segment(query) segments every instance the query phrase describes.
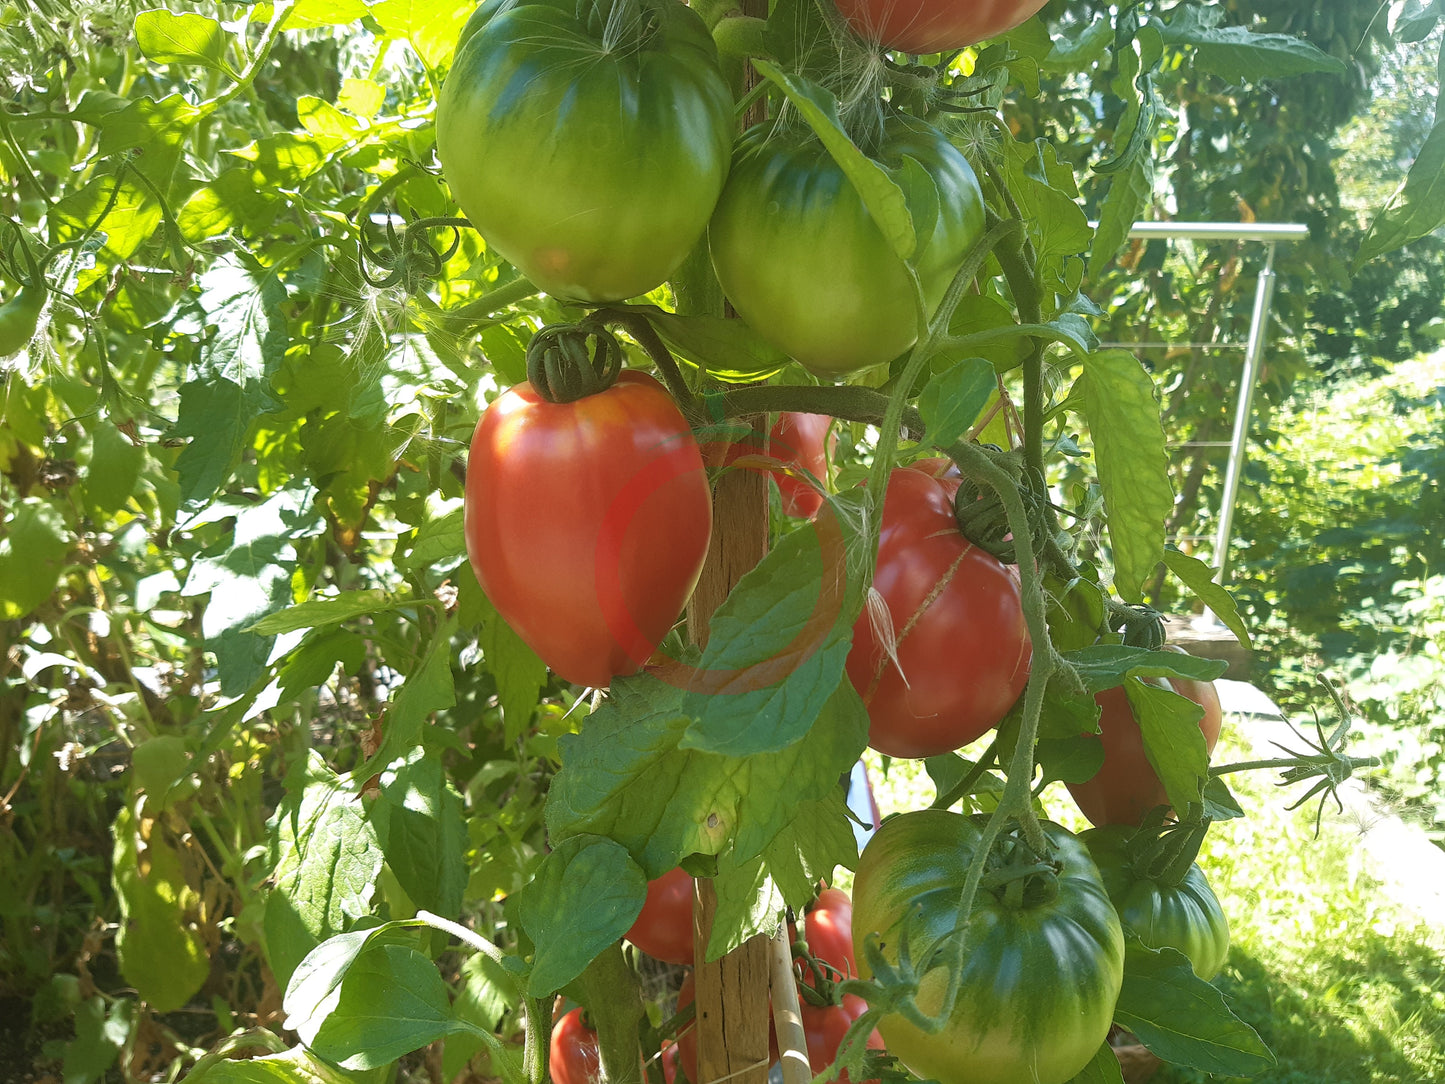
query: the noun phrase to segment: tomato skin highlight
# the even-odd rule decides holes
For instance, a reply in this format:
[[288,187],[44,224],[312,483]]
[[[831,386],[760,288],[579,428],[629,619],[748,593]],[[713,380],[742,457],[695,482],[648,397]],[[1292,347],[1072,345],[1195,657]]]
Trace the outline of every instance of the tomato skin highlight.
[[502,394],[486,409],[474,432],[467,472],[464,520],[468,554],[482,588],[503,618],[561,678],[596,688],[640,669],[676,620],[696,584],[707,552],[711,523],[710,489],[699,450],[685,419],[663,387],[647,374],[626,370],[609,390],[565,404],[548,403],[525,381]]
[[[1123,686],[1100,691],[1094,698],[1101,709],[1099,740],[1104,750],[1104,763],[1094,777],[1082,783],[1066,784],[1080,810],[1093,825],[1140,825],[1151,808],[1168,803],[1167,793],[1145,752],[1142,735]],[[1205,710],[1199,724],[1211,755],[1222,729],[1222,707],[1213,683],[1187,679],[1152,679],[1200,705]],[[1166,645],[1166,649],[1185,653],[1175,645]]]
[[[967,922],[959,922],[957,903],[987,817],[969,817],[941,809],[906,813],[885,822],[861,855],[853,890],[855,944],[876,933],[885,957],[897,960],[897,937],[906,913],[916,911],[930,938],[960,929],[969,949],[950,1022],[937,1034],[925,1034],[898,1015],[885,1016],[878,1027],[889,1051],[918,1076],[948,1084],[1064,1084],[1088,1064],[1105,1040],[1123,979],[1124,941],[1120,923],[1089,853],[1080,841],[1056,824],[1041,824],[1060,868],[1055,896],[1012,907],[1003,894],[980,888]],[[924,1013],[937,1010],[947,981],[942,965],[924,975],[917,1002]],[[864,955],[859,954],[864,978],[871,977]]]
[[1044,0],[881,0],[834,0],[836,8],[858,36],[888,48],[920,55],[957,50],[994,37],[1020,25],[1044,6]]
[[[913,282],[906,268],[831,155],[811,132],[774,132],[772,125],[760,125],[741,136],[728,180],[708,228],[709,250],[723,291],[745,321],[765,339],[819,375],[834,378],[893,359],[917,341],[920,319]],[[939,216],[916,261],[928,313],[938,305],[962,259],[984,232],[984,204],[978,181],[966,158],[938,130],[923,122],[896,117],[889,120],[877,161],[896,169],[906,154],[925,169],[937,186]],[[911,211],[921,210],[921,199],[908,200]]]
[[1104,884],[1125,928],[1134,932],[1145,946],[1156,949],[1172,946],[1188,957],[1196,975],[1205,982],[1215,978],[1227,960],[1230,938],[1228,921],[1203,871],[1194,863],[1177,885],[1167,885],[1131,868],[1124,848],[1133,830],[1125,826],[1109,826],[1087,830],[1078,837],[1087,846],[1100,871]]
[[896,640],[897,664],[887,654],[866,607],[855,625],[846,671],[870,712],[870,746],[890,756],[920,758],[955,750],[984,734],[1006,715],[1027,683],[1032,653],[1017,579],[1003,563],[966,540],[953,517],[952,500],[959,482],[909,468],[898,468],[891,474],[885,499],[874,586],[888,607]]
[[679,867],[649,882],[646,900],[637,919],[625,938],[653,958],[680,965],[691,966],[694,961],[693,907],[694,879]]
[[586,1026],[581,1008],[573,1008],[553,1025],[549,1048],[549,1074],[554,1084],[596,1084],[601,1072],[599,1044],[596,1031]]
[[544,292],[591,303],[621,300],[652,290],[673,273],[702,236],[727,174],[733,134],[732,99],[710,34],[698,14],[679,2],[647,8],[652,29],[627,47],[607,48],[600,22],[585,20],[572,0],[524,0],[516,5],[485,3],[468,22],[437,106],[437,149],[444,176],[458,204],[488,242]]

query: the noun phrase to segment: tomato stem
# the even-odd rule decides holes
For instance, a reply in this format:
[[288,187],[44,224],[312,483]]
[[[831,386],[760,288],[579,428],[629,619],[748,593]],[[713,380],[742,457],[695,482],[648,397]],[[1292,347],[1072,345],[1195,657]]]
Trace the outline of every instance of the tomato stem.
[[688,385],[673,355],[644,315],[615,309],[603,309],[594,314],[593,318],[618,324],[641,346],[657,367],[668,389],[686,417],[692,422],[699,416],[697,397]]
[[580,979],[587,1002],[587,1010],[597,1031],[603,1078],[611,1084],[641,1084],[639,1053],[639,1028],[645,1016],[637,978],[624,957],[619,941],[599,954],[582,973]]
[[995,732],[995,737],[979,759],[968,771],[961,780],[946,792],[936,797],[931,807],[944,809],[948,808],[972,792],[972,786],[988,769],[996,761],[999,749],[999,739]]

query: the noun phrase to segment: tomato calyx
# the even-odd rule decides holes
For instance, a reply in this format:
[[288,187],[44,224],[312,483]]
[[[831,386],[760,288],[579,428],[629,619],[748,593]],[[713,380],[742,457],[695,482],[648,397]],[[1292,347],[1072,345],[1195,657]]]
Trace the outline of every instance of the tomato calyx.
[[528,380],[541,398],[555,404],[569,403],[604,391],[612,386],[621,372],[625,358],[621,346],[606,328],[594,323],[546,325],[534,335],[526,351]]
[[1195,862],[1211,821],[1209,817],[1200,815],[1198,806],[1190,808],[1191,817],[1178,822],[1167,819],[1168,807],[1160,806],[1151,811],[1141,826],[1131,831],[1123,845],[1126,866],[1132,876],[1147,879],[1166,887],[1178,886]]
[[[1006,508],[995,490],[964,476],[955,495],[954,514],[960,530],[969,541],[1006,564],[1017,564],[1017,556]],[[994,457],[995,462],[1003,466],[1014,480],[1025,510],[1033,552],[1040,554],[1051,531],[1045,502],[1039,495],[1047,490],[1042,479],[1033,468],[1025,466],[1015,453],[1004,453]]]
[[1018,829],[1002,836],[990,852],[980,882],[980,888],[990,892],[1003,905],[1013,910],[1026,910],[1051,904],[1059,897],[1059,876],[1062,866],[1052,855],[1037,853],[1026,841]]
[[1163,650],[1165,643],[1165,633],[1162,612],[1143,604],[1117,604],[1113,609],[1109,623],[1112,631],[1123,632],[1125,645],[1144,648],[1152,651]]

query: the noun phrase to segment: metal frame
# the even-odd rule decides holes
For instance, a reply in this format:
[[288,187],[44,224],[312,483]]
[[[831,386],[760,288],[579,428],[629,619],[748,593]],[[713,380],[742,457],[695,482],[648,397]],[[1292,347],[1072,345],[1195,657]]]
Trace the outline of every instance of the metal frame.
[[[1305,240],[1310,232],[1304,224],[1248,223],[1136,222],[1128,235],[1131,239],[1161,240],[1250,241],[1265,243],[1265,261],[1258,280],[1249,333],[1245,343],[1172,343],[1148,344],[1171,348],[1185,347],[1214,350],[1244,348],[1245,356],[1231,441],[1225,442],[1190,442],[1192,446],[1226,446],[1230,448],[1217,530],[1214,536],[1214,555],[1221,584],[1225,581],[1236,499],[1245,464],[1253,403],[1263,356],[1276,278],[1273,266],[1277,243]],[[1143,344],[1121,344],[1112,345],[1137,348]]]

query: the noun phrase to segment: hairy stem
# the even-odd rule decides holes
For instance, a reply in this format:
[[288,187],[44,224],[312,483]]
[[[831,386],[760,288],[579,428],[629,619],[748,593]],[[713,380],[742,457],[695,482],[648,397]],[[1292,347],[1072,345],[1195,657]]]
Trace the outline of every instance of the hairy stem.
[[619,942],[611,945],[591,962],[581,976],[588,1015],[597,1032],[603,1079],[610,1084],[641,1084],[639,1049],[639,1027],[646,1017],[636,976],[628,965]]

